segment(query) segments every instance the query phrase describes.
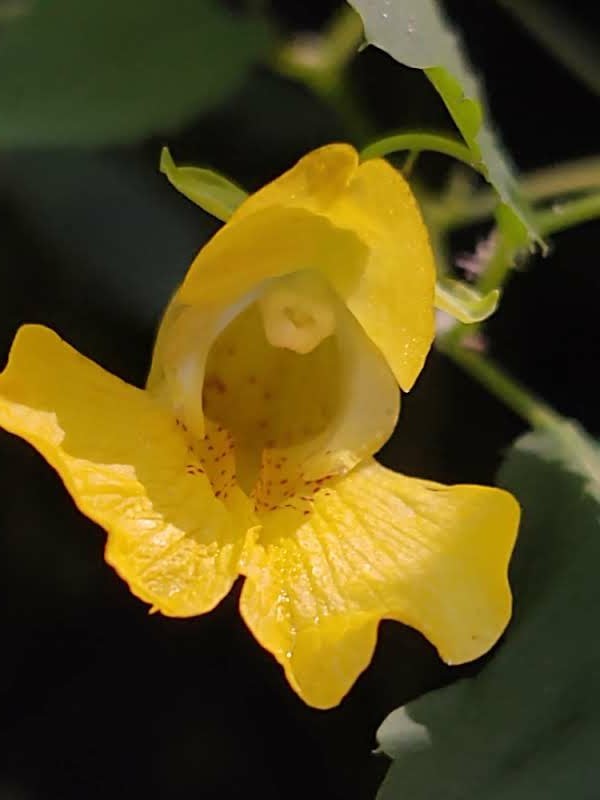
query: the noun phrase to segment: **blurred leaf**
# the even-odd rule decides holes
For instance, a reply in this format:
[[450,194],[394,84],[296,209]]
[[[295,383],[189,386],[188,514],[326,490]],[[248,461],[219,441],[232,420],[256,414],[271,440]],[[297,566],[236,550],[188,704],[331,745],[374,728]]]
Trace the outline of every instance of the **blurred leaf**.
[[0,146],[65,145],[100,145],[125,142],[175,129],[195,115],[215,105],[238,86],[245,73],[267,47],[269,38],[265,23],[231,14],[214,0],[175,0],[170,3],[152,0],[37,0],[30,13],[18,18],[4,29],[0,43]]
[[432,693],[390,714],[377,733],[382,749],[395,760],[380,791],[380,800],[417,800],[483,798],[487,800],[563,800],[568,797],[581,799],[597,797],[600,780],[600,766],[597,755],[600,732],[600,639],[596,628],[600,610],[600,584],[597,573],[600,560],[600,451],[578,426],[565,422],[557,429],[525,435],[511,450],[500,473],[500,483],[515,493],[523,507],[523,523],[510,573],[517,607],[504,641],[476,677]]
[[[52,312],[66,299],[66,306],[79,303],[89,310],[92,305],[106,308],[139,329],[152,329],[199,249],[217,229],[217,223],[171,191],[150,161],[128,150],[116,153],[74,149],[49,151],[16,151],[2,165],[0,188],[20,218],[32,241],[52,262],[52,270],[40,279],[35,275],[24,278],[19,269],[8,270],[2,286],[7,286],[4,305],[0,304],[0,318],[13,314],[14,302],[9,300],[11,293],[25,287],[25,305],[12,324],[31,319],[52,324]],[[115,341],[103,331],[100,336],[115,349]]]
[[459,321],[468,324],[483,321],[493,314],[497,307],[501,291],[495,289],[484,295],[479,292],[473,287],[463,282],[446,278],[438,278],[435,290],[435,307],[447,313]]
[[247,196],[246,192],[221,175],[208,169],[187,166],[179,167],[175,164],[167,147],[162,148],[160,162],[160,171],[167,176],[170,183],[181,193],[205,211],[222,221],[226,221]]
[[501,199],[526,226],[530,239],[539,240],[531,213],[523,199],[519,197],[516,182],[494,131],[485,119],[483,95],[477,80],[463,54],[456,34],[448,27],[435,0],[347,0],[363,18],[367,41],[383,50],[402,64],[424,70],[442,98],[471,151],[475,162],[481,163],[486,178],[498,193]]

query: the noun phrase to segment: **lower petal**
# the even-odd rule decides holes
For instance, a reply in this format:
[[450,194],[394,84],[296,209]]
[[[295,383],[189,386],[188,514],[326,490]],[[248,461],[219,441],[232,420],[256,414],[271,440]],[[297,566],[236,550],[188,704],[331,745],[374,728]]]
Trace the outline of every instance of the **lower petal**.
[[316,493],[312,512],[301,520],[292,513],[278,512],[264,519],[264,529],[250,560],[242,566],[247,578],[241,597],[241,614],[259,642],[279,660],[293,688],[308,704],[325,709],[338,703],[370,662],[376,642],[378,622],[383,618],[395,619],[418,629],[435,645],[444,661],[455,664],[478,658],[495,643],[507,625],[511,611],[511,595],[507,577],[508,564],[518,528],[519,506],[511,495],[500,489],[467,485],[447,486],[401,476],[370,461]]
[[25,326],[18,332],[5,370],[0,376],[0,426],[30,442],[58,472],[80,510],[108,531],[106,558],[137,595],[167,615],[185,616],[208,612],[227,593],[238,574],[238,563],[252,522],[247,499],[239,490],[226,506],[215,497],[209,481],[187,443],[177,421],[160,407],[147,392],[131,387],[79,354],[50,330],[40,326]]

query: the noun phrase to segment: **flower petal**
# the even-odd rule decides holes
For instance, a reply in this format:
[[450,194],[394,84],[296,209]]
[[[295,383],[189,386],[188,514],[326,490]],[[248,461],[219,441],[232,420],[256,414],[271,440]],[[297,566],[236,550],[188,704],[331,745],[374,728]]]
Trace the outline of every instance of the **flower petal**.
[[320,269],[330,278],[342,270],[351,284],[357,285],[368,259],[368,250],[354,231],[338,229],[327,219],[301,208],[276,206],[261,210],[234,223],[230,220],[201,250],[192,264],[174,300],[178,303],[204,309],[216,309],[236,302],[266,279],[305,269]]
[[404,178],[385,161],[376,158],[359,165],[356,152],[348,145],[336,144],[318,149],[300,160],[296,166],[243,202],[229,221],[198,254],[177,297],[179,302],[203,307],[233,302],[266,278],[308,268],[321,270],[388,361],[402,389],[410,389],[422,367],[434,336],[434,311],[435,267],[427,233],[412,193]]
[[341,261],[352,274],[359,275],[367,256],[366,249],[353,233],[336,229],[326,220],[302,210],[277,208],[258,213],[242,220],[233,230],[226,226],[199,253],[185,280],[168,307],[158,333],[147,388],[168,407],[177,409],[189,428],[198,436],[202,437],[204,423],[200,399],[205,376],[206,359],[213,342],[232,319],[260,295],[266,279],[291,272],[300,271],[315,265],[327,273],[336,270]]
[[345,192],[359,165],[358,153],[351,145],[343,143],[335,143],[318,148],[304,156],[290,169],[245,199],[232,216],[230,222],[235,223],[247,216],[268,208],[283,206],[305,209],[313,213],[327,213]]
[[427,232],[411,189],[401,174],[382,159],[371,159],[359,165],[356,151],[347,144],[333,144],[315,150],[303,158],[290,170],[251,196],[240,206],[231,219],[233,223],[261,209],[280,206],[305,209],[325,216],[338,228],[355,232],[369,248],[370,257],[359,281],[343,265],[329,276],[333,284],[369,335],[387,358],[402,388],[407,391],[411,388],[422,367],[434,336],[433,302],[435,279],[435,265]]
[[56,469],[80,510],[108,531],[106,559],[128,583],[135,594],[167,615],[186,616],[210,611],[229,590],[238,573],[238,563],[251,522],[246,499],[239,492],[228,507],[215,498],[210,483],[197,464],[174,417],[170,416],[145,392],[128,385],[76,352],[53,332],[41,326],[25,326],[17,333],[5,371],[0,376],[0,426],[30,442]]
[[325,709],[338,703],[371,660],[376,641],[378,622],[383,618],[395,619],[418,629],[436,646],[442,658],[449,663],[461,663],[481,656],[496,642],[508,622],[511,611],[511,596],[506,571],[518,528],[519,506],[511,495],[499,489],[465,485],[449,486],[404,477],[369,461],[321,491],[315,497],[312,513],[302,519],[290,512],[276,512],[265,520],[259,543],[241,569],[248,576],[241,595],[241,614],[260,643],[280,661],[293,688],[311,705]]
[[400,173],[382,159],[373,159],[361,164],[349,185],[347,192],[332,210],[330,219],[338,228],[356,230],[369,249],[370,257],[359,284],[353,287],[340,280],[335,286],[365,330],[387,359],[402,389],[409,392],[420,373],[434,337],[434,298],[436,270],[428,235],[412,191]]
[[[391,435],[398,416],[400,392],[386,361],[336,294],[325,285],[323,297],[328,300],[335,324],[333,332],[310,352],[301,354],[286,348],[272,346],[266,337],[262,316],[256,303],[250,306],[231,322],[215,342],[207,360],[203,399],[205,415],[231,432],[236,442],[238,456],[246,453],[245,465],[238,461],[238,473],[243,487],[250,491],[257,478],[263,450],[270,451],[271,461],[285,463],[285,470],[276,477],[289,483],[290,491],[296,479],[315,480],[334,473],[346,472],[360,461],[376,452]],[[275,498],[257,498],[261,506],[271,506]]]

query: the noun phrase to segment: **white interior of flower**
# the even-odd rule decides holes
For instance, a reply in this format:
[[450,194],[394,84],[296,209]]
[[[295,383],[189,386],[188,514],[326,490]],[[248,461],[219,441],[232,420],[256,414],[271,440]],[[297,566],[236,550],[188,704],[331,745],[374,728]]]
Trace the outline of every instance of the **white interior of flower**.
[[314,274],[306,271],[271,280],[258,301],[266,338],[273,347],[288,349],[300,354],[310,353],[325,339],[334,333],[336,325],[335,312],[329,295],[324,291],[322,282],[315,279]]
[[[359,460],[375,452],[391,434],[399,411],[399,393],[396,381],[386,361],[324,277],[316,271],[305,270],[264,281],[255,291],[224,310],[174,306],[166,315],[155,349],[155,365],[147,388],[173,410],[182,427],[194,441],[205,436],[205,419],[217,430],[226,430],[235,444],[236,478],[245,491],[251,493],[264,469],[263,459],[270,458],[279,470],[285,462],[288,474],[278,477],[286,491],[294,469],[308,483],[351,469]],[[274,491],[273,477],[265,486],[266,495]]]

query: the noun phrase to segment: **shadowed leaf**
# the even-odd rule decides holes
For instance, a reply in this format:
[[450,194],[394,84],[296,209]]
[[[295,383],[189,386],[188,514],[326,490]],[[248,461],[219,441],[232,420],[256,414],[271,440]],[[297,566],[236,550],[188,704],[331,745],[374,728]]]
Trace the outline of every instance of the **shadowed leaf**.
[[378,732],[381,748],[395,760],[380,791],[380,800],[409,797],[413,800],[461,800],[478,797],[488,800],[556,800],[596,797],[600,776],[596,747],[600,736],[600,641],[597,635],[600,595],[597,568],[600,557],[600,454],[596,445],[576,426],[566,422],[556,430],[525,435],[512,448],[501,471],[500,484],[514,492],[523,506],[523,524],[511,568],[516,610],[504,641],[476,677],[441,689],[391,713]]
[[178,128],[191,117],[217,104],[239,85],[245,73],[267,47],[269,35],[263,22],[230,14],[214,0],[176,0],[172,4],[154,0],[37,0],[29,12],[15,19],[2,32],[0,43],[0,146],[14,146],[82,144],[87,146],[127,142]]
[[348,0],[363,18],[367,41],[386,52],[402,64],[423,70],[439,93],[472,153],[474,162],[481,164],[485,176],[512,213],[526,225],[530,239],[539,240],[529,209],[518,193],[515,180],[497,137],[486,117],[483,94],[477,80],[463,54],[456,35],[447,24],[436,0]]

